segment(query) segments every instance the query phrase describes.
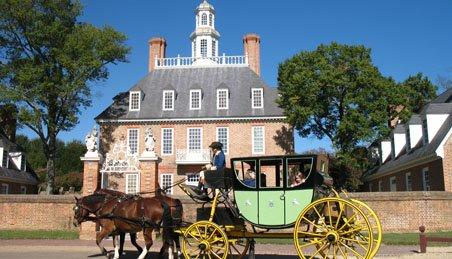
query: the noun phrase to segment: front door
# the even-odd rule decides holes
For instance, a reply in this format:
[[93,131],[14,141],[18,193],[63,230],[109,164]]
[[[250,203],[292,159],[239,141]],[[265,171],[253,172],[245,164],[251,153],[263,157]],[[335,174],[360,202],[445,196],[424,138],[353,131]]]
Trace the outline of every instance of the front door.
[[285,207],[283,181],[283,159],[259,159],[259,179],[258,183],[259,185],[258,192],[259,214],[258,212],[259,225],[275,226],[284,225],[285,223]]

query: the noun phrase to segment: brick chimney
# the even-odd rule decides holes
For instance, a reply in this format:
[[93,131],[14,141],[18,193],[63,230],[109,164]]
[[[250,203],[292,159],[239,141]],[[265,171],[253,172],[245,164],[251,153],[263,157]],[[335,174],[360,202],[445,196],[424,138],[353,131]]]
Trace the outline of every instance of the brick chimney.
[[248,55],[248,61],[250,69],[254,71],[259,77],[260,75],[260,39],[259,35],[255,34],[246,34],[243,39],[244,49],[245,55]]
[[166,44],[166,40],[162,37],[155,37],[150,39],[148,43],[149,45],[149,61],[148,70],[149,72],[155,68],[155,61],[156,57],[159,58],[165,58]]

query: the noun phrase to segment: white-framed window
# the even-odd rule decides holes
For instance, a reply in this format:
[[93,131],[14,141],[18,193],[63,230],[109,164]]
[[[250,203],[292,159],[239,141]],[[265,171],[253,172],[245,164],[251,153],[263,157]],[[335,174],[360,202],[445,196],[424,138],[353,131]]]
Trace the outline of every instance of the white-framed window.
[[22,171],[26,171],[26,159],[24,154],[22,152],[21,157],[21,158],[20,162],[21,160],[20,170]]
[[20,186],[20,193],[23,194],[27,194],[27,187],[25,186]]
[[186,184],[188,185],[197,186],[199,182],[199,174],[197,173],[189,173],[188,175],[187,173]]
[[252,153],[255,154],[265,154],[265,130],[263,126],[254,126],[256,127],[252,127]]
[[227,89],[217,89],[217,109],[228,109],[229,94],[229,90]]
[[5,148],[0,148],[0,151],[2,151],[2,161],[1,159],[2,163],[1,166],[7,168],[8,166],[8,150],[4,149]]
[[190,110],[200,110],[201,108],[201,104],[202,94],[200,89],[195,89],[197,90],[190,90],[190,99],[189,103],[190,107]]
[[229,135],[229,128],[227,127],[217,127],[216,130],[216,140],[221,143],[223,144],[223,151],[226,155],[228,153]]
[[390,178],[390,191],[393,192],[397,191],[397,187],[396,178],[395,176],[391,177]]
[[203,57],[207,57],[207,39],[201,39],[200,48],[202,58]]
[[202,128],[188,128],[187,131],[187,144],[188,150],[201,150],[202,148]]
[[9,185],[7,184],[1,184],[0,193],[1,194],[9,194]]
[[140,109],[140,105],[141,95],[140,91],[131,91],[129,94],[129,110],[132,111],[139,111]]
[[209,26],[212,26],[213,19],[213,15],[211,14],[209,14]]
[[139,174],[135,173],[128,173],[130,174],[126,174],[126,193],[129,194],[135,194],[139,192],[140,188],[140,183]]
[[201,25],[207,25],[207,16],[204,12],[201,17]]
[[162,128],[162,133],[161,131],[162,137],[162,145],[161,151],[162,155],[172,155],[173,153],[173,144],[174,132],[173,128]]
[[427,167],[422,169],[423,186],[423,190],[425,191],[429,191],[431,190],[430,185],[429,168]]
[[216,53],[216,40],[212,40],[212,55],[213,57],[217,56]]
[[412,191],[412,183],[411,172],[410,174],[409,172],[405,174],[406,190],[407,191]]
[[378,191],[381,192],[383,191],[382,182],[382,180],[379,180],[378,183]]
[[167,194],[171,194],[173,193],[173,189],[172,184],[173,186],[173,174],[161,174],[161,187],[164,191],[165,190],[166,195]]
[[261,88],[252,88],[252,108],[262,108],[264,107],[263,102],[263,89]]
[[163,100],[162,105],[163,103],[162,110],[166,111],[173,110],[174,110],[174,103],[175,97],[174,90],[164,90],[163,93]]
[[139,130],[137,129],[128,129],[128,150],[129,154],[134,155],[138,153],[138,144]]

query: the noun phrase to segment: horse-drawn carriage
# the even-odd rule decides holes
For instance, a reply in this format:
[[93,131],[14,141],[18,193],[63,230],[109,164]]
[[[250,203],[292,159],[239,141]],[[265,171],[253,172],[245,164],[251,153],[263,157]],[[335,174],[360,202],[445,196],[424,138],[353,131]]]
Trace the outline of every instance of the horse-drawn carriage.
[[[320,256],[324,258],[352,257],[361,258],[372,258],[378,251],[381,240],[381,227],[378,217],[366,204],[356,200],[341,196],[331,188],[324,187],[325,177],[316,170],[316,156],[296,155],[291,156],[253,157],[231,159],[231,169],[226,169],[220,172],[210,172],[205,174],[209,186],[215,190],[209,206],[198,209],[197,221],[177,230],[183,237],[182,250],[185,258],[225,258],[229,255],[241,257],[249,253],[249,257],[254,257],[254,238],[292,238],[296,249],[300,258]],[[205,199],[198,199],[185,185],[180,187],[196,201],[203,203]],[[255,177],[249,181],[250,171]],[[304,179],[300,182],[295,179],[300,176]]]
[[[171,247],[182,236],[182,252],[185,258],[217,258],[222,259],[231,256],[239,258],[248,254],[253,259],[255,238],[292,239],[300,258],[314,258],[318,256],[324,258],[371,258],[378,252],[382,234],[380,222],[375,213],[364,203],[347,197],[346,193],[339,195],[333,188],[324,186],[328,181],[316,169],[317,157],[313,155],[291,155],[282,156],[233,158],[230,163],[231,167],[222,170],[206,172],[205,177],[208,186],[212,191],[208,197],[196,195],[190,187],[181,183],[177,183],[191,198],[202,205],[197,210],[197,219],[193,222],[181,222],[182,208],[179,200],[162,195],[147,198],[119,195],[107,190],[78,200],[75,209],[75,217],[78,223],[88,220],[100,221],[103,230],[98,233],[97,240],[98,246],[103,238],[112,233],[136,232],[143,231],[146,247],[138,258],[143,259],[152,244],[152,230],[161,227],[167,230],[164,236],[164,247]],[[119,251],[116,246],[115,258],[119,258]],[[101,251],[105,251],[100,245]]]

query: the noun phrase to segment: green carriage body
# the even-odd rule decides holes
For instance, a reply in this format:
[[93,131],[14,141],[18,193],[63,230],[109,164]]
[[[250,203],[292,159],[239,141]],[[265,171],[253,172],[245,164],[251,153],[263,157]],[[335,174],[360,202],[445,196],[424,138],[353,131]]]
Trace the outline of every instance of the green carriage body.
[[[253,225],[260,227],[272,229],[284,228],[288,228],[293,226],[300,212],[314,200],[314,188],[316,180],[318,176],[316,169],[317,156],[313,155],[291,155],[289,156],[268,156],[236,158],[231,159],[231,166],[235,174],[233,185],[235,206],[240,216]],[[304,183],[297,186],[291,186],[291,177],[297,169],[300,171],[304,171],[306,178]],[[244,179],[244,175],[247,169],[252,169],[256,176],[254,186],[247,185]]]

